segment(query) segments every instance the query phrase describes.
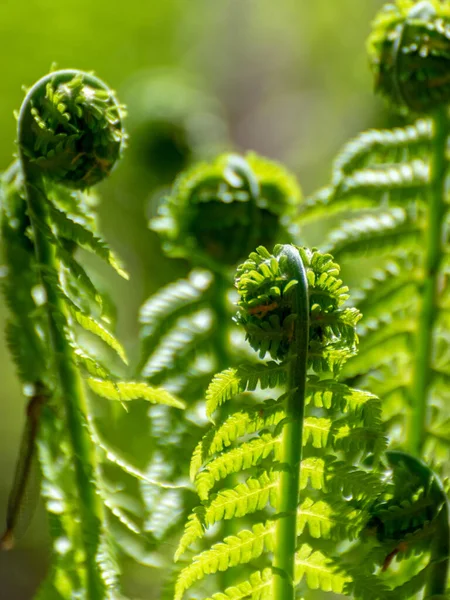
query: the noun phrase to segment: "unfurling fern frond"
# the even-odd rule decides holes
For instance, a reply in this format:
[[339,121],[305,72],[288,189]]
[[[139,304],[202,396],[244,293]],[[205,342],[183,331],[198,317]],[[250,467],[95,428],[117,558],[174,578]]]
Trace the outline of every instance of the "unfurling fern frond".
[[118,521],[136,535],[139,530],[130,513],[123,509],[110,491],[103,466],[109,464],[140,480],[140,472],[119,458],[106,444],[99,445],[93,412],[88,401],[86,382],[97,396],[122,402],[139,399],[181,407],[182,403],[165,391],[154,388],[143,382],[125,382],[114,375],[114,363],[106,367],[97,340],[113,349],[122,361],[126,361],[124,349],[111,332],[106,300],[84,268],[76,252],[80,248],[86,249],[107,262],[122,276],[126,276],[120,262],[98,233],[91,198],[81,191],[95,184],[108,175],[122,152],[125,138],[122,124],[123,110],[107,86],[91,74],[68,70],[55,72],[37,82],[29,91],[23,103],[18,120],[19,159],[3,176],[1,190],[1,217],[4,267],[3,290],[10,312],[8,339],[21,379],[30,398],[20,458],[8,509],[7,529],[1,541],[2,548],[10,548],[20,529],[19,517],[29,485],[34,457],[38,455],[43,477],[42,492],[48,510],[53,540],[53,561],[49,575],[40,592],[40,597],[107,599],[117,596],[119,588],[116,552],[120,537],[113,539],[109,529]]
[[[209,163],[199,164],[179,176],[169,196],[162,201],[158,217],[151,222],[151,227],[160,232],[165,249],[170,256],[181,256],[194,266],[188,276],[162,288],[143,305],[140,315],[142,348],[139,372],[152,385],[164,386],[184,399],[190,408],[187,419],[180,420],[180,412],[158,407],[151,411],[156,450],[154,459],[159,462],[161,454],[165,456],[167,465],[173,465],[172,479],[183,478],[189,467],[188,457],[180,456],[179,448],[197,442],[204,432],[203,401],[205,389],[214,373],[239,363],[248,352],[240,331],[231,322],[233,307],[229,297],[233,291],[231,267],[240,259],[244,258],[255,244],[266,243],[272,244],[280,237],[290,240],[289,227],[291,218],[301,194],[295,179],[280,165],[252,154],[243,157],[228,153]],[[267,372],[256,367],[238,375],[249,379],[246,391],[253,391],[262,377],[268,378]],[[150,532],[161,540],[180,523],[175,517],[163,523],[163,530]],[[194,499],[190,490],[179,491],[179,506],[190,507]],[[152,493],[149,508],[150,515],[165,500],[155,498]],[[277,364],[269,380],[284,376]],[[149,515],[148,524],[153,528],[156,521]],[[188,515],[178,513],[183,520]],[[230,373],[230,386],[234,376]],[[207,402],[213,405],[213,397]]]
[[[365,572],[355,573],[351,588],[357,597],[366,598],[363,585],[371,587],[370,578],[370,571],[376,563],[382,566],[379,580],[384,581],[383,590],[379,597],[393,600],[399,598],[406,600],[424,591],[424,598],[432,598],[446,592],[450,558],[449,502],[443,486],[437,475],[422,461],[406,453],[397,451],[388,451],[385,456],[390,471],[389,484],[385,492],[373,503],[371,510],[372,516],[365,529],[369,537],[375,535],[379,543],[368,555],[365,565]],[[391,569],[391,564],[394,559],[411,563],[406,568],[407,579],[400,569]],[[381,582],[374,581],[375,590]]]
[[[236,283],[240,297],[236,322],[245,329],[248,342],[261,357],[269,354],[273,360],[267,363],[252,363],[229,369],[215,376],[207,391],[207,412],[216,422],[196,447],[191,461],[191,477],[202,502],[189,517],[176,554],[177,561],[199,548],[199,543],[215,524],[229,522],[234,528],[232,534],[190,558],[178,577],[175,598],[181,600],[189,589],[200,581],[209,598],[265,598],[289,600],[306,588],[343,593],[354,580],[339,557],[338,543],[358,539],[370,520],[373,498],[381,497],[384,488],[378,465],[386,443],[381,431],[380,404],[370,393],[352,389],[336,381],[336,375],[343,364],[356,350],[355,325],[359,318],[359,312],[343,307],[349,292],[339,278],[339,269],[330,255],[291,246],[277,246],[273,255],[261,246],[238,269]],[[214,575],[229,571],[234,585],[214,594]],[[244,400],[243,392],[256,389],[259,395]],[[276,399],[265,398],[270,389],[276,394]],[[271,566],[258,571],[258,565]],[[372,467],[365,461],[370,456]]]
[[[306,201],[299,221],[341,214],[345,219],[329,235],[324,248],[342,262],[368,257],[372,259],[360,282],[361,292],[356,304],[364,316],[363,324],[358,327],[361,342],[359,356],[349,360],[342,373],[343,377],[380,395],[384,408],[384,418],[390,432],[405,449],[417,456],[425,454],[431,459],[434,451],[441,457],[439,469],[448,471],[448,439],[439,435],[439,424],[448,420],[448,393],[449,361],[443,358],[442,349],[448,338],[449,325],[445,319],[448,291],[448,229],[449,211],[447,178],[448,174],[449,98],[450,2],[398,0],[385,6],[376,19],[368,43],[369,55],[375,76],[376,89],[407,116],[417,119],[404,127],[364,133],[345,146],[334,163],[330,184]],[[407,430],[407,441],[398,435]]]

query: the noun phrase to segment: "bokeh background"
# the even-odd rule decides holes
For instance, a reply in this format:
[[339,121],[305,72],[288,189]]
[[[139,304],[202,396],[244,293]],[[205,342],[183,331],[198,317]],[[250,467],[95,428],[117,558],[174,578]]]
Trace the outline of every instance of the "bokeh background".
[[[129,150],[110,180],[101,185],[100,222],[106,239],[124,259],[132,276],[129,284],[101,269],[97,274],[112,295],[118,308],[117,332],[134,361],[137,357],[137,311],[145,298],[163,284],[186,272],[187,265],[162,256],[157,235],[147,229],[147,220],[155,211],[155,187],[169,184],[174,171],[188,162],[222,149],[252,150],[284,162],[297,174],[306,195],[327,182],[331,160],[344,141],[361,130],[387,122],[383,103],[372,95],[372,81],[366,60],[365,43],[373,16],[382,4],[381,0],[220,0],[64,0],[0,0],[0,44],[3,65],[0,80],[0,169],[8,167],[15,149],[15,122],[13,111],[19,108],[23,95],[22,86],[30,85],[49,70],[52,65],[92,70],[109,83],[129,106]],[[29,530],[13,552],[0,554],[0,598],[7,600],[29,600],[46,572],[48,547],[44,510],[40,509]],[[0,523],[5,512],[24,416],[24,400],[2,336],[0,340]],[[155,599],[159,570],[129,564],[125,574],[125,590],[131,599]],[[164,135],[173,124],[174,145],[168,147]],[[0,302],[0,331],[5,324],[5,308]],[[313,231],[309,242],[320,243],[321,231]],[[155,125],[158,115],[164,115],[164,124]]]

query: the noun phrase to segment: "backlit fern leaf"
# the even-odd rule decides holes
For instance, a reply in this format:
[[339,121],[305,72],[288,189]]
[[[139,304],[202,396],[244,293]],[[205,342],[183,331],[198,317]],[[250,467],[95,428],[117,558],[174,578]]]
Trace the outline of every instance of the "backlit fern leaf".
[[252,600],[270,600],[272,593],[271,585],[272,581],[272,574],[271,569],[265,569],[261,572],[259,571],[252,573],[247,581],[235,586],[228,588],[222,593],[220,592],[215,594],[205,600],[242,600],[252,598]]
[[232,567],[247,563],[258,558],[266,550],[272,550],[274,526],[271,522],[266,524],[258,523],[252,526],[252,530],[242,530],[237,535],[225,538],[223,542],[217,544],[197,556],[192,563],[181,572],[177,581],[175,595],[175,600],[181,600],[185,591],[205,575],[227,570]]
[[234,489],[226,489],[215,494],[209,499],[207,504],[198,508],[190,515],[186,524],[184,535],[180,541],[175,556],[175,560],[179,559],[188,547],[203,536],[205,528],[210,527],[219,521],[231,519],[244,516],[265,508],[269,502],[275,509],[276,505],[276,492],[277,482],[274,476],[264,472],[260,477],[250,478],[244,483],[238,484]]
[[410,248],[414,248],[420,238],[420,229],[414,221],[410,220],[403,209],[395,208],[387,212],[375,213],[346,221],[341,228],[332,232],[325,244],[326,250],[332,253],[337,259],[342,260],[357,256],[370,256],[376,254],[386,255],[398,249],[402,250]]
[[321,551],[314,551],[312,547],[307,544],[303,544],[295,556],[295,577],[297,583],[301,582],[304,577],[310,589],[320,589],[324,591],[331,591],[337,593],[342,593],[346,584],[349,580],[349,577],[341,573],[334,567],[330,563],[326,556]]

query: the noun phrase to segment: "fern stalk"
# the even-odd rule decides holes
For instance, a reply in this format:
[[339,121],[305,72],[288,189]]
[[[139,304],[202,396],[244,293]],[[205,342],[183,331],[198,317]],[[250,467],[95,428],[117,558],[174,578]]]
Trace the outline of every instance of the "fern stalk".
[[[59,81],[54,73],[42,79],[28,92],[22,105],[18,121],[18,134],[19,158],[23,174],[29,216],[33,235],[36,258],[40,269],[39,277],[46,296],[46,309],[52,358],[64,406],[72,449],[80,513],[82,521],[81,526],[86,563],[86,587],[89,598],[98,598],[100,592],[104,587],[97,561],[101,538],[101,530],[104,519],[103,507],[96,488],[93,484],[97,479],[97,463],[94,448],[91,443],[87,422],[87,402],[81,378],[72,358],[72,351],[63,329],[56,319],[54,315],[67,315],[66,307],[46,277],[47,272],[54,272],[58,267],[54,247],[42,228],[48,221],[45,187],[40,169],[32,164],[23,150],[29,133],[30,104],[35,94],[41,92],[49,81]],[[71,72],[64,71],[61,75],[62,82],[71,76]],[[95,77],[97,86],[101,83]]]
[[215,316],[216,329],[213,342],[215,355],[217,360],[217,366],[218,370],[222,370],[226,368],[230,361],[230,354],[228,340],[228,329],[229,311],[227,307],[227,293],[230,286],[229,281],[226,276],[216,271],[214,275],[215,280],[214,293],[211,307]]
[[309,314],[308,287],[305,269],[298,251],[292,246],[284,245],[283,252],[288,258],[288,267],[291,271],[291,276],[299,282],[294,291],[293,307],[296,315],[294,342],[291,349],[291,360],[289,366],[286,407],[286,421],[282,433],[280,464],[281,472],[278,488],[278,494],[280,505],[280,515],[277,521],[275,537],[273,598],[277,600],[294,600],[294,581],[295,554],[297,543],[296,524],[299,499],[299,490],[305,398],[309,329]]
[[431,163],[431,182],[429,195],[428,218],[428,226],[426,230],[426,243],[422,300],[422,305],[419,318],[416,342],[416,353],[413,371],[413,378],[411,391],[412,407],[409,437],[407,444],[409,452],[420,457],[425,437],[427,402],[431,379],[434,326],[438,312],[437,302],[438,294],[439,269],[443,253],[443,230],[445,210],[445,194],[447,161],[446,156],[448,125],[447,106],[437,109],[434,119],[434,134],[433,153]]
[[449,524],[450,520],[448,499],[446,498],[436,523],[436,535],[433,541],[431,553],[431,566],[424,598],[430,598],[440,594],[444,595],[447,589],[447,585],[450,566],[450,537]]

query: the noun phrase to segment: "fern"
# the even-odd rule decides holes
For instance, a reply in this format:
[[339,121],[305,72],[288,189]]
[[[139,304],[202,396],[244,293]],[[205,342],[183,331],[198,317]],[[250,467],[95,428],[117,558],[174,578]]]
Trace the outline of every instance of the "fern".
[[[330,185],[306,200],[299,222],[322,218],[330,214],[345,217],[339,227],[331,231],[324,245],[340,262],[372,257],[355,303],[365,317],[358,329],[361,339],[358,357],[349,360],[342,372],[343,377],[379,395],[383,399],[384,417],[388,430],[400,445],[415,455],[431,457],[437,452],[441,457],[439,470],[445,473],[448,462],[448,445],[439,426],[448,419],[448,377],[449,373],[447,308],[448,232],[447,162],[449,88],[444,75],[448,69],[448,37],[446,31],[450,21],[450,6],[448,2],[400,0],[385,6],[376,19],[368,43],[369,55],[375,76],[376,88],[409,119],[407,125],[390,129],[363,133],[344,147],[334,162]],[[407,430],[407,440],[398,434]]]
[[122,402],[139,399],[181,408],[183,404],[169,393],[142,382],[121,381],[102,361],[103,351],[95,350],[89,337],[97,337],[116,352],[122,361],[126,362],[124,349],[108,328],[107,303],[77,258],[76,250],[83,247],[107,262],[121,275],[127,277],[121,263],[99,235],[90,201],[80,190],[90,187],[108,175],[122,151],[125,135],[122,126],[123,111],[111,91],[93,75],[71,70],[55,72],[37,82],[29,91],[21,108],[18,124],[19,158],[3,176],[1,190],[3,257],[6,266],[2,289],[10,310],[8,341],[21,378],[30,397],[20,458],[8,508],[7,529],[2,539],[2,548],[10,548],[23,526],[21,511],[32,480],[32,464],[37,454],[43,476],[42,493],[48,510],[53,543],[53,563],[38,598],[113,598],[119,593],[119,574],[117,546],[122,538],[111,535],[111,529],[118,523],[136,537],[141,532],[132,515],[110,491],[106,477],[106,465],[114,465],[128,475],[153,485],[159,484],[113,452],[105,441],[100,442],[85,382],[97,396]]
[[[181,420],[178,412],[156,408],[151,411],[155,444],[155,462],[164,457],[174,481],[182,480],[189,467],[188,457],[180,456],[179,448],[195,444],[205,430],[203,411],[204,391],[214,373],[240,361],[247,351],[239,330],[231,324],[232,305],[229,298],[232,291],[231,266],[248,253],[254,243],[273,242],[280,235],[289,239],[289,223],[300,197],[300,191],[293,177],[282,166],[252,154],[242,157],[228,153],[209,163],[203,163],[189,169],[178,177],[169,196],[161,202],[159,216],[150,223],[161,235],[166,252],[171,256],[180,256],[189,260],[193,268],[186,278],[168,284],[145,302],[140,312],[141,332],[141,347],[140,374],[153,385],[164,386],[184,399],[190,408],[187,419]],[[162,540],[179,525],[194,501],[192,491],[179,490],[177,506],[185,506],[184,512],[176,510],[179,518],[166,519],[161,530],[154,529],[156,521],[151,516],[166,499],[164,491],[159,498],[152,493],[149,497],[149,526],[153,535]],[[267,373],[257,367],[248,370],[245,390],[254,391],[261,376],[267,377]],[[284,373],[275,363],[272,377],[284,377]],[[212,397],[206,401],[212,405]]]
[[[377,465],[386,446],[381,429],[379,400],[366,392],[352,390],[334,378],[337,365],[356,350],[356,336],[340,323],[347,323],[347,309],[341,308],[349,294],[339,278],[339,269],[330,256],[291,246],[277,246],[273,256],[263,246],[238,268],[237,286],[240,297],[237,322],[245,328],[248,342],[262,356],[268,352],[273,360],[268,363],[248,364],[219,373],[208,387],[206,410],[217,422],[204,436],[193,453],[191,475],[201,502],[188,519],[176,555],[177,561],[196,547],[216,523],[229,521],[234,524],[235,533],[213,544],[209,549],[194,555],[179,574],[174,599],[181,600],[190,588],[211,575],[230,570],[233,586],[208,596],[212,598],[294,598],[294,590],[308,588],[341,593],[355,580],[341,564],[337,544],[359,538],[372,517],[373,499],[382,496],[384,485]],[[242,393],[256,389],[261,390],[245,405],[242,401]],[[253,568],[253,564],[272,565],[261,571],[246,571],[246,564]],[[277,400],[265,399],[268,390],[278,390]],[[331,364],[319,356],[328,357],[331,349],[337,360]],[[368,456],[372,456],[373,466],[362,463]],[[318,335],[317,321],[324,323]],[[350,322],[358,320],[355,312]],[[202,589],[210,590],[206,581]]]

